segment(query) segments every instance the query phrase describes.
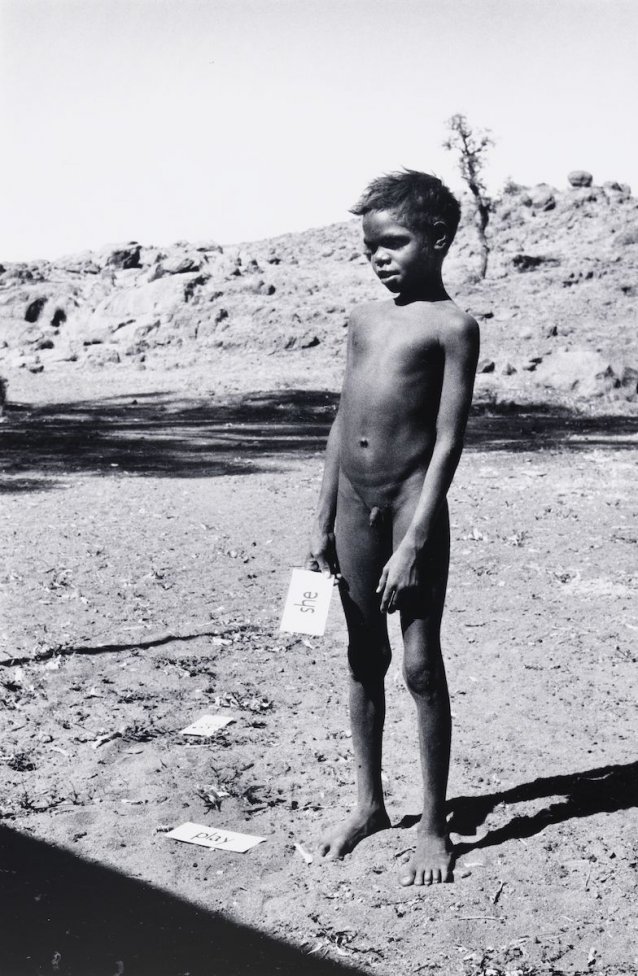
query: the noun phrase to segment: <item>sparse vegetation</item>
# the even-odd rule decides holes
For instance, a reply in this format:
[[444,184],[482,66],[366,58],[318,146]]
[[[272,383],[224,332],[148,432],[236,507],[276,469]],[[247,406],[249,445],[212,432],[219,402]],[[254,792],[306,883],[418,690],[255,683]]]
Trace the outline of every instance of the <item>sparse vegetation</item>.
[[450,134],[443,144],[447,150],[457,152],[460,171],[474,198],[476,207],[477,228],[481,249],[480,277],[485,279],[490,249],[486,233],[493,202],[488,195],[481,174],[485,164],[487,149],[495,143],[487,131],[473,131],[464,114],[457,113],[448,120],[447,124]]

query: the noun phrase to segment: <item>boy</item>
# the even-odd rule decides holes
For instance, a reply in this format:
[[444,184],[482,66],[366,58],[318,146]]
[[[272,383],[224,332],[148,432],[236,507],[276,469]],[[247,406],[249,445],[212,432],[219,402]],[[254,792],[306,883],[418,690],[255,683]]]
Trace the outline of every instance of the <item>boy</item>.
[[478,357],[479,333],[477,323],[454,304],[442,286],[442,263],[457,230],[461,207],[447,188],[433,176],[409,170],[373,180],[351,212],[362,216],[365,252],[373,270],[392,296],[388,301],[367,303],[354,309],[350,319],[345,377],[339,409],[328,439],[324,475],[306,568],[338,575],[349,638],[350,711],[359,803],[350,818],[326,836],[320,854],[339,859],[364,838],[391,825],[385,809],[381,778],[382,739],[385,708],[384,679],[391,657],[385,614],[399,611],[404,645],[404,678],[416,704],[424,797],[415,853],[400,877],[401,885],[419,885],[452,880],[452,853],[446,827],[445,802],[449,764],[451,728],[449,699],[440,645],[440,630],[449,561],[449,525],[446,496],[460,458]]

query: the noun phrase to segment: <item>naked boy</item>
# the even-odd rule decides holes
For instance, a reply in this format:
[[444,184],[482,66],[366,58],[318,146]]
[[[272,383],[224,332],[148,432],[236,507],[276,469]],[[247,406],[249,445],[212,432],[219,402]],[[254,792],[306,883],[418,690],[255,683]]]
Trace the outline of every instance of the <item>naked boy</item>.
[[343,857],[368,835],[390,826],[381,783],[382,740],[385,709],[384,679],[391,657],[385,614],[399,611],[404,645],[403,667],[406,684],[416,704],[423,785],[423,808],[415,853],[400,875],[402,885],[451,881],[452,855],[446,827],[445,802],[449,766],[451,727],[449,700],[440,644],[440,631],[449,563],[449,526],[446,496],[461,455],[478,355],[478,324],[451,301],[442,282],[442,264],[459,224],[460,208],[452,194],[436,177],[407,170],[379,178],[369,186],[352,212],[362,216],[365,253],[375,274],[391,294],[391,299],[355,307],[350,319],[345,377],[338,413],[329,436],[322,487],[306,567],[341,576],[340,589],[349,636],[350,709],[359,801],[353,815],[326,836],[320,852],[329,857]]

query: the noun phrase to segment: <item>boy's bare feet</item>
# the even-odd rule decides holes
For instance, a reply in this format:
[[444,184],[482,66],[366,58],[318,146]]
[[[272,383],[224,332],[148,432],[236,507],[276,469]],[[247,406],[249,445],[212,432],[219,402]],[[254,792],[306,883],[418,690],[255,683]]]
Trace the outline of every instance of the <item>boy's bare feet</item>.
[[390,820],[384,807],[368,810],[357,810],[345,821],[330,831],[319,846],[319,855],[331,859],[339,859],[352,851],[357,844],[365,838],[379,831],[390,827]]
[[414,885],[419,886],[452,881],[453,848],[446,834],[440,834],[418,829],[416,850],[403,870],[400,875],[400,884],[404,886]]

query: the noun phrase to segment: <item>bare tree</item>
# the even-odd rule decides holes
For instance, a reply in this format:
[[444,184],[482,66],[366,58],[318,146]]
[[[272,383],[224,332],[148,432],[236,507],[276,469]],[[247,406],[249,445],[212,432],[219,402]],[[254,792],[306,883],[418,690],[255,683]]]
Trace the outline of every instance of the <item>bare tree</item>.
[[476,206],[476,221],[481,250],[480,276],[485,279],[490,249],[486,234],[492,203],[481,176],[488,147],[495,144],[488,131],[474,132],[464,114],[456,113],[446,123],[450,133],[443,145],[448,150],[457,152],[459,157],[459,168],[462,176],[474,197]]

